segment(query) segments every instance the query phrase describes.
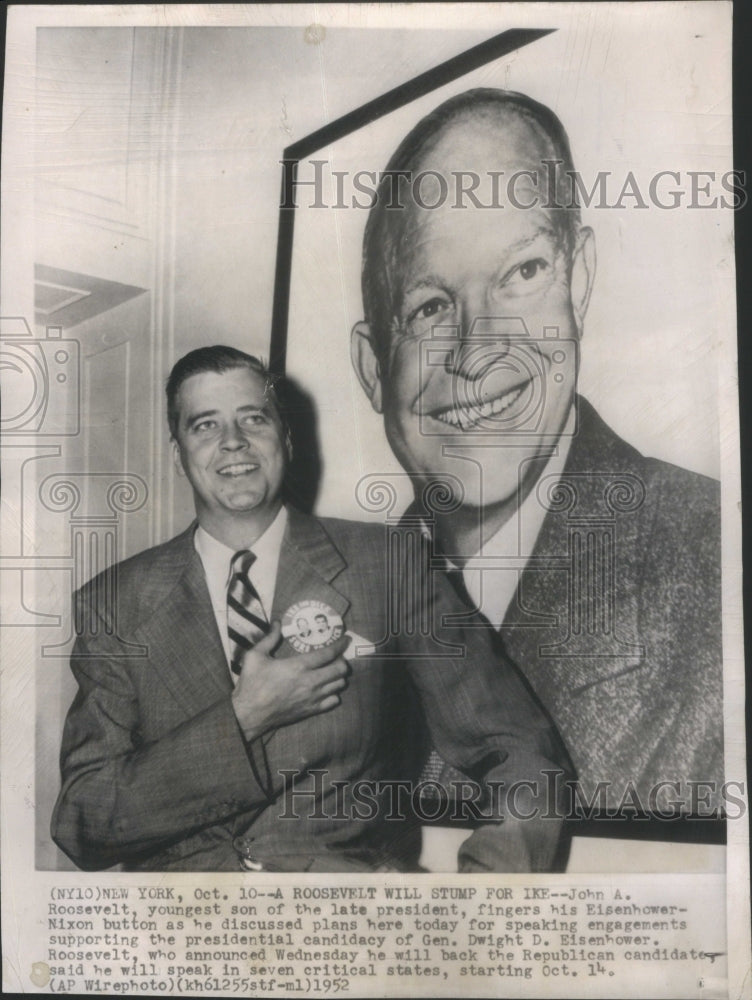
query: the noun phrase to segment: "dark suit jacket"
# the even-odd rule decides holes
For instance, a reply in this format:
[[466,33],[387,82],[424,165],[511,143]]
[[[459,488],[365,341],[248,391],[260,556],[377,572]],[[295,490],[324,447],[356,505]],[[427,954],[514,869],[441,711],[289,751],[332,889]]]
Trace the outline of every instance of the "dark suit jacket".
[[[684,812],[707,813],[706,800],[719,805],[723,779],[719,487],[715,481],[654,459],[645,458],[608,428],[585,399],[578,398],[578,424],[559,489],[544,480],[536,484],[540,500],[550,507],[502,629],[505,646],[552,717],[568,749],[583,792],[592,802],[601,781],[610,783],[595,803],[612,809],[630,796],[630,781],[645,810],[658,806],[668,811],[671,800],[682,800]],[[691,781],[714,782],[713,792],[692,790]],[[659,782],[679,782],[680,789],[665,787],[655,796]]]
[[[353,800],[355,783],[406,777],[403,748],[415,726],[405,685],[418,690],[434,741],[448,761],[472,771],[477,765],[500,781],[531,777],[556,760],[556,738],[513,672],[500,669],[474,635],[469,637],[468,656],[432,660],[420,635],[404,650],[408,663],[379,655],[351,660],[352,673],[338,709],[276,730],[247,747],[231,707],[232,684],[202,570],[190,529],[172,541],[131,558],[83,587],[75,596],[77,639],[70,664],[80,687],[66,721],[61,756],[63,784],[52,820],[53,838],[78,865],[91,870],[122,862],[134,869],[238,870],[233,838],[246,835],[255,856],[287,870],[367,869],[405,854],[402,823],[384,822],[385,808],[374,811],[361,785],[360,803]],[[272,616],[280,619],[293,602],[308,599],[322,600],[342,615],[350,632],[378,644],[388,633],[384,534],[380,527],[304,516],[290,508],[288,528],[282,545]],[[511,870],[549,866],[556,838],[549,822],[542,841],[511,822],[503,826],[507,847],[500,850],[498,864]],[[283,794],[283,770],[296,772],[295,795]],[[434,608],[439,617],[450,599],[437,591]],[[345,806],[338,804],[334,782],[345,783]],[[462,630],[453,630],[451,639],[462,641]],[[277,655],[292,655],[286,642]]]

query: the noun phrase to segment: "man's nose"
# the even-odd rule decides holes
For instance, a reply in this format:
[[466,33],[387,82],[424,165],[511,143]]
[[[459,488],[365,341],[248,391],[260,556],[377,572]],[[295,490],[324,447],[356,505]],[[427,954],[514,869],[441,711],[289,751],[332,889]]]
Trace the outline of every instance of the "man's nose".
[[525,333],[525,326],[521,319],[514,317],[492,315],[490,310],[482,303],[466,303],[462,308],[456,343],[447,354],[447,367],[451,372],[473,382],[484,376],[490,368],[502,362],[510,352],[512,342]]
[[223,450],[232,451],[244,449],[248,443],[240,428],[235,422],[227,424],[224,430],[221,441],[221,446]]

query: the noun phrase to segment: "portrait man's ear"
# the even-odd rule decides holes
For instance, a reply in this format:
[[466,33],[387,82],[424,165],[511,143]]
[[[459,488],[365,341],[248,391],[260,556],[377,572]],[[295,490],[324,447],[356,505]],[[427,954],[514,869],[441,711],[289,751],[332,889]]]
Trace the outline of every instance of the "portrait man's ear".
[[380,366],[373,344],[373,335],[369,324],[363,320],[355,324],[351,333],[351,358],[353,366],[363,389],[370,400],[373,408],[377,413],[383,413],[382,398],[382,390]]
[[584,321],[593,285],[596,266],[595,235],[590,227],[582,227],[579,232],[573,256],[570,286],[571,300],[578,331],[578,337],[582,336]]
[[185,473],[182,462],[181,457],[179,444],[175,438],[171,436],[170,443],[172,451],[173,462],[179,476],[184,477]]

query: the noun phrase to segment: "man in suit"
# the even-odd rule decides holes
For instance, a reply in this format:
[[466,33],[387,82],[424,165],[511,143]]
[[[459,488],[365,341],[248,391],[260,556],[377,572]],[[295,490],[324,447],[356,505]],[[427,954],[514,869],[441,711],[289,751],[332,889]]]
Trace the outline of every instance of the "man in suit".
[[[75,595],[77,638],[71,661],[79,689],[66,721],[61,754],[62,786],[52,821],[53,838],[80,867],[94,869],[119,863],[142,870],[282,870],[359,871],[416,866],[410,825],[393,821],[409,809],[395,798],[395,782],[411,776],[402,750],[416,726],[407,689],[417,690],[432,736],[446,757],[474,779],[514,784],[516,779],[536,779],[556,761],[558,739],[515,675],[491,664],[487,642],[442,625],[449,588],[422,591],[412,614],[430,605],[436,624],[433,636],[387,642],[391,580],[386,576],[384,534],[379,527],[305,516],[282,500],[291,447],[278,387],[257,360],[232,348],[212,347],[190,352],[175,365],[166,386],[175,463],[193,489],[197,521],[175,539],[127,560],[90,582]],[[556,820],[525,823],[516,818],[537,801],[526,785],[501,822],[490,822],[504,843],[494,863],[507,870],[548,869],[555,861],[560,825]],[[322,615],[328,628],[315,629]]]
[[[434,544],[465,577],[457,610],[478,614],[501,635],[506,650],[551,715],[568,749],[579,783],[576,807],[614,812],[621,806],[665,815],[705,814],[723,804],[722,684],[720,618],[720,528],[718,483],[642,455],[616,435],[576,391],[580,341],[595,268],[594,233],[580,224],[568,138],[552,111],[521,94],[481,88],[450,99],[418,123],[392,156],[370,212],[364,239],[362,281],[365,318],[352,329],[352,356],[362,387],[383,419],[391,448],[416,485],[416,510],[429,481],[461,482],[452,513],[431,517]],[[395,198],[394,177],[404,179]]]

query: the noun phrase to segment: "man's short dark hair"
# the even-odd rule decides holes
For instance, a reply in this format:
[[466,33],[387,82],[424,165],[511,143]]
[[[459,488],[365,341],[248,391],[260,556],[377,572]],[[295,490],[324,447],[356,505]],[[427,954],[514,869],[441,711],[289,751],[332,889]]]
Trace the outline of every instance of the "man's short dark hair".
[[383,366],[388,358],[388,338],[394,295],[393,280],[398,271],[397,253],[408,213],[393,198],[394,177],[400,172],[413,170],[430,143],[451,124],[470,115],[495,115],[508,112],[534,126],[550,143],[552,159],[561,161],[556,171],[558,186],[552,220],[571,259],[580,223],[580,215],[571,180],[574,167],[566,131],[557,116],[546,106],[520,93],[490,88],[477,88],[452,97],[418,122],[402,141],[383,172],[369,214],[364,235],[361,279],[365,318],[371,327],[374,348]]
[[219,374],[236,369],[246,369],[254,372],[264,378],[267,395],[273,403],[284,428],[287,431],[287,422],[276,383],[279,378],[271,374],[261,359],[235,348],[222,345],[214,345],[196,349],[181,357],[174,365],[166,382],[167,418],[171,435],[175,438],[178,430],[179,411],[177,400],[180,387],[190,376],[211,372]]

